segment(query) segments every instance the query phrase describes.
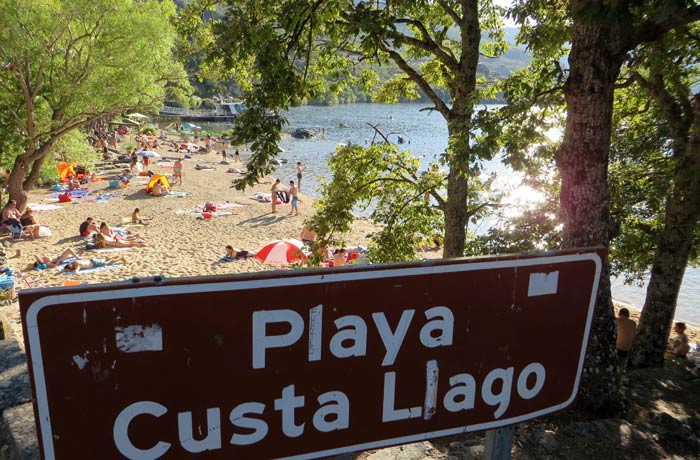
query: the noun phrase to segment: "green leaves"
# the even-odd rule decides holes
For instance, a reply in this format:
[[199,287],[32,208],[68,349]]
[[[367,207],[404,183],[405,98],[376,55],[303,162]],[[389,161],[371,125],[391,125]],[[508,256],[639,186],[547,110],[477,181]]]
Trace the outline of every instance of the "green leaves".
[[[23,167],[30,167],[35,162],[41,163],[50,150],[65,134],[104,115],[118,114],[125,111],[160,106],[167,81],[183,77],[182,66],[173,59],[175,33],[170,21],[176,16],[173,1],[89,0],[9,0],[0,3],[0,63],[0,110],[10,113],[13,131],[19,133]],[[26,171],[19,171],[15,174],[24,175]]]
[[371,220],[381,226],[381,230],[372,236],[370,248],[370,259],[376,262],[415,260],[417,248],[433,235],[441,233],[441,212],[426,198],[426,194],[444,187],[444,177],[435,169],[433,174],[420,174],[419,169],[419,159],[407,152],[399,152],[394,145],[383,142],[369,147],[353,145],[339,148],[328,161],[332,174],[332,181],[322,184],[322,198],[315,203],[316,214],[309,223],[318,234],[320,240],[330,244],[341,243],[344,233],[348,231],[354,219],[353,212],[368,213]]

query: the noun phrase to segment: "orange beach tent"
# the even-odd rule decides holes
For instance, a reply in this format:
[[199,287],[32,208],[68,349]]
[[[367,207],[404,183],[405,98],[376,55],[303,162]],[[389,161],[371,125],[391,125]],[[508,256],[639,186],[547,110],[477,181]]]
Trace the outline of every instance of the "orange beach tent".
[[74,177],[76,174],[75,168],[77,165],[77,163],[60,162],[58,165],[59,174],[59,178],[61,182],[68,181],[69,176],[73,175]]
[[146,192],[149,193],[153,187],[158,181],[160,179],[162,179],[163,184],[168,188],[170,188],[170,185],[166,177],[160,174],[154,174],[151,178],[146,187]]

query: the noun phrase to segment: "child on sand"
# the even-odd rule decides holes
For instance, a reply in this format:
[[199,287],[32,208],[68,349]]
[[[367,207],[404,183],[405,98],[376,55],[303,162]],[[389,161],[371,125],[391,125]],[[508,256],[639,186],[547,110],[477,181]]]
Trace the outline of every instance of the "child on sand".
[[139,208],[135,208],[134,212],[132,214],[131,218],[131,222],[134,224],[138,224],[147,225],[148,223],[144,221],[149,220],[150,220],[150,218],[142,217],[140,215],[140,210]]
[[690,350],[689,340],[686,334],[685,335],[686,325],[684,322],[676,322],[674,326],[674,331],[676,334],[676,336],[668,347],[667,352],[674,356],[682,359],[686,359],[687,355]]
[[183,165],[182,162],[182,158],[180,158],[174,163],[173,168],[173,182],[174,184],[176,180],[179,185],[183,184],[182,183],[182,169]]

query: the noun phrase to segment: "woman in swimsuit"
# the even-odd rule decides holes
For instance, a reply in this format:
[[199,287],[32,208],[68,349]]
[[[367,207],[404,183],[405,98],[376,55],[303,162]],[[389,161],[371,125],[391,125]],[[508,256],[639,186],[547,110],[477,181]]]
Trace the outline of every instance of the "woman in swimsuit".
[[145,241],[141,239],[123,240],[118,240],[105,235],[101,233],[99,233],[94,236],[95,244],[100,248],[106,248],[110,247],[117,248],[142,247],[146,247]]

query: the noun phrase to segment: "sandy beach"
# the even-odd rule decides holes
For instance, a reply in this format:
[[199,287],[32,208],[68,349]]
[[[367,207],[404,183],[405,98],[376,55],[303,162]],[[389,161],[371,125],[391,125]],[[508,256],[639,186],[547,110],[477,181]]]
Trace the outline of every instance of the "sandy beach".
[[[290,204],[278,205],[276,214],[271,213],[271,204],[253,199],[257,192],[269,194],[273,178],[267,178],[260,184],[241,192],[231,187],[233,180],[242,176],[226,172],[231,168],[242,169],[249,152],[241,151],[241,163],[230,160],[224,165],[219,153],[192,154],[192,158],[183,160],[183,184],[171,187],[176,192],[185,192],[186,196],[153,197],[146,194],[147,177],[134,177],[126,188],[109,188],[108,174],[102,175],[105,179],[83,185],[90,191],[85,198],[66,203],[57,203],[52,190],[38,189],[31,192],[28,201],[38,223],[50,228],[52,236],[43,238],[14,240],[10,237],[3,237],[11,245],[5,248],[12,269],[23,271],[18,277],[18,288],[52,286],[62,286],[65,282],[100,283],[150,276],[179,277],[201,275],[215,275],[277,269],[275,265],[265,265],[253,259],[225,262],[219,260],[227,244],[254,252],[270,241],[285,238],[300,238],[304,220],[313,212],[311,198],[300,192],[299,216],[289,216]],[[73,274],[65,274],[53,268],[42,270],[26,270],[27,265],[34,261],[34,255],[56,257],[66,248],[85,249],[86,245],[78,230],[79,225],[89,216],[99,223],[105,221],[113,228],[123,228],[146,239],[147,247],[109,252],[87,251],[83,257],[123,256],[127,262],[111,269]],[[368,221],[360,219],[345,240],[349,244],[367,245],[366,235],[373,230]],[[173,170],[170,162],[150,160],[149,169],[170,178]],[[135,208],[139,208],[143,217],[150,217],[146,225],[125,225]],[[201,208],[208,202],[217,204],[217,217],[202,218]],[[175,158],[183,155],[162,149],[158,152],[164,157]],[[297,177],[281,177],[283,185]],[[197,171],[196,165],[214,168]]]
[[[173,185],[173,191],[186,196],[151,197],[145,192],[148,177],[134,177],[126,188],[109,188],[109,178],[123,169],[101,171],[97,181],[87,182],[88,194],[69,203],[57,203],[52,190],[38,189],[30,192],[28,204],[35,210],[35,219],[51,229],[51,237],[14,240],[10,237],[3,237],[10,246],[5,248],[11,267],[17,272],[17,289],[35,288],[76,283],[105,283],[139,277],[163,276],[167,278],[238,273],[278,269],[278,266],[262,264],[253,258],[229,262],[219,261],[226,245],[255,252],[270,241],[285,238],[299,238],[304,222],[313,212],[313,198],[300,192],[299,216],[289,216],[290,204],[278,205],[276,214],[271,213],[271,204],[254,199],[255,193],[269,193],[274,177],[268,177],[259,184],[242,192],[231,187],[232,181],[241,175],[228,172],[231,168],[243,169],[250,152],[241,149],[241,161],[237,162],[230,157],[225,165],[217,149],[209,153],[196,153],[183,160],[183,185]],[[42,270],[27,269],[36,256],[57,257],[64,249],[85,250],[85,241],[78,233],[78,226],[88,217],[92,217],[97,223],[106,222],[114,228],[122,228],[142,236],[146,242],[146,247],[106,252],[88,250],[83,257],[123,256],[127,261],[108,269],[69,274],[54,268]],[[344,237],[347,245],[367,245],[367,236],[376,228],[366,219],[357,219],[352,231]],[[147,168],[170,179],[173,171],[172,161],[152,160]],[[142,217],[148,217],[147,225],[127,225],[134,208],[140,208]],[[201,211],[206,202],[216,203],[219,216],[203,219]],[[689,325],[687,333],[692,343],[700,342],[700,328]],[[184,155],[163,148],[158,151],[163,158],[173,160]],[[440,257],[438,252],[422,254],[426,258]],[[632,319],[638,322],[639,311],[632,309]],[[280,177],[283,185],[297,177]],[[198,165],[213,168],[197,170]]]

